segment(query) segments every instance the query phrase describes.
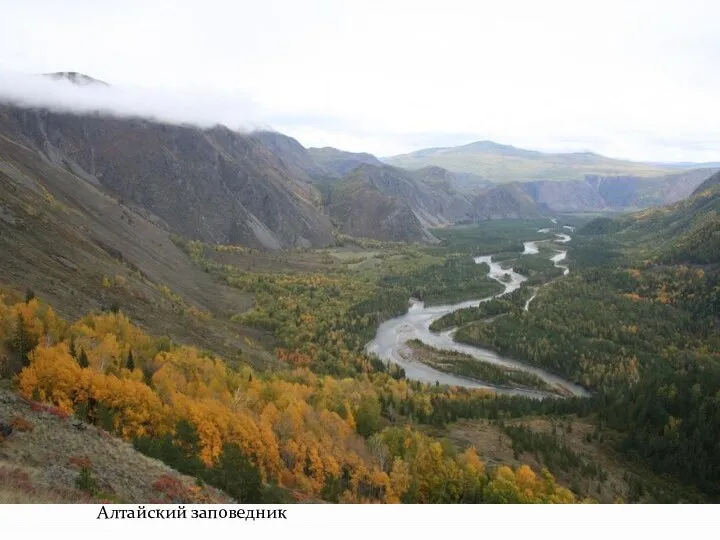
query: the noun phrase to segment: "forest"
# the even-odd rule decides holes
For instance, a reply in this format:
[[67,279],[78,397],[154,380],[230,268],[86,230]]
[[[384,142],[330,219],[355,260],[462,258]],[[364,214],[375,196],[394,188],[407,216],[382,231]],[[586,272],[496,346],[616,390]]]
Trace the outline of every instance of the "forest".
[[673,475],[679,482],[696,486],[714,499],[720,496],[720,358],[720,250],[714,240],[719,236],[717,210],[720,194],[716,189],[667,209],[651,210],[611,224],[602,218],[581,228],[569,246],[570,275],[541,288],[529,311],[507,308],[506,313],[489,324],[473,322],[472,316],[448,324],[464,324],[455,335],[458,341],[490,347],[498,352],[563,375],[595,391],[589,405],[575,403],[602,422],[625,435],[620,447],[629,459],[641,460],[658,473]]
[[507,313],[513,310],[521,310],[532,295],[532,290],[523,284],[521,287],[509,294],[486,301],[481,303],[477,306],[460,309],[443,316],[435,321],[430,325],[430,329],[435,332],[439,332],[451,328],[465,325],[473,321],[479,321]]
[[[302,496],[330,502],[444,503],[513,502],[578,502],[584,499],[558,483],[547,469],[491,463],[481,447],[460,447],[428,430],[446,428],[461,420],[492,420],[578,417],[618,433],[617,449],[629,463],[647,467],[678,485],[677,493],[663,493],[664,501],[682,500],[687,486],[709,500],[720,500],[720,279],[714,194],[675,208],[612,221],[596,220],[580,228],[568,246],[568,277],[547,260],[549,252],[520,257],[525,240],[551,240],[552,233],[534,232],[548,221],[481,224],[433,231],[441,243],[427,246],[393,244],[339,237],[334,247],[316,253],[327,265],[305,270],[279,264],[271,270],[233,262],[232,256],[254,256],[249,248],[205,244],[176,237],[175,241],[193,262],[216,279],[253,296],[253,308],[232,314],[230,324],[256,329],[278,364],[253,368],[243,356],[228,358],[140,330],[117,306],[68,322],[32,293],[5,290],[0,297],[0,371],[27,400],[50,403],[62,414],[72,414],[131,442],[140,451],[246,502],[292,501]],[[403,371],[364,352],[379,323],[407,310],[411,296],[431,304],[487,297],[503,290],[472,257],[495,253],[530,279],[515,292],[441,318],[431,327],[435,332],[457,326],[456,340],[483,346],[571,379],[592,391],[591,398],[530,399],[407,380]],[[600,480],[603,475],[584,459],[521,426],[506,428],[518,455],[532,454],[549,468],[568,468]],[[499,384],[542,387],[532,376],[502,370],[441,351],[429,351],[436,367]],[[534,291],[537,295],[528,310],[523,307]]]
[[258,373],[247,367],[233,368],[220,358],[207,356],[196,349],[146,335],[119,312],[93,313],[72,324],[57,316],[53,309],[29,295],[23,300],[8,292],[0,297],[0,339],[3,347],[3,375],[15,377],[19,392],[29,400],[53,403],[61,415],[73,414],[132,442],[141,451],[223,490],[240,502],[286,501],[295,491],[333,502],[477,503],[482,502],[576,502],[572,492],[556,484],[548,471],[534,472],[530,468],[486,467],[474,447],[461,452],[412,428],[412,418],[425,423],[436,415],[435,402],[442,408],[455,401],[459,410],[470,414],[466,400],[492,401],[494,396],[449,388],[432,389],[381,373],[367,374],[350,379],[319,375],[302,366],[275,373]]

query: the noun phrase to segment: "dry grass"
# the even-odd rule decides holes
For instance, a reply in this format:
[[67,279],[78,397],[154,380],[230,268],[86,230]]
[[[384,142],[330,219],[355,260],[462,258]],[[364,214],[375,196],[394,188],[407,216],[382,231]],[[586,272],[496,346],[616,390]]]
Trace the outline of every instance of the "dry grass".
[[84,504],[98,502],[103,499],[95,498],[76,488],[53,487],[44,481],[42,470],[38,468],[4,465],[0,464],[0,504],[28,504],[37,503],[48,504],[71,503]]
[[[55,414],[52,408],[27,401],[5,387],[0,387],[0,421],[8,423],[12,420],[24,429],[15,429],[12,434],[0,443],[0,503],[14,503],[95,502],[104,500],[121,503],[166,502],[226,502],[230,499],[215,489],[196,487],[193,479],[180,474],[158,461],[140,454],[128,443],[112,436],[100,429],[79,422],[73,418]],[[88,469],[98,487],[92,494],[78,489],[77,480],[83,467]]]
[[[241,349],[244,358],[259,367],[272,362],[272,356],[259,348],[247,345],[246,337],[253,341],[259,341],[258,332],[229,321],[230,316],[253,306],[253,295],[228,286],[196,266],[172,241],[163,224],[123,204],[100,188],[38,158],[36,154],[0,138],[0,253],[13,256],[0,256],[0,288],[23,291],[31,287],[41,300],[49,304],[66,319],[75,320],[94,310],[106,309],[116,304],[139,326],[155,335],[166,335],[180,343],[193,344],[231,358]],[[164,293],[166,286],[179,300]],[[57,204],[47,202],[46,191]],[[210,313],[211,317],[196,316],[197,313]]]

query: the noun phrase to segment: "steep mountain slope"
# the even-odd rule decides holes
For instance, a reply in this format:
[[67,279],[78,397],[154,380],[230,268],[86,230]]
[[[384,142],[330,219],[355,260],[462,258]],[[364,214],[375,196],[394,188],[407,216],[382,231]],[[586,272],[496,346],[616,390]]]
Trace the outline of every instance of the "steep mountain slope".
[[309,148],[308,152],[315,162],[333,175],[338,178],[346,175],[359,166],[365,164],[378,166],[383,164],[374,156],[367,153],[358,153],[348,152],[329,147],[322,148]]
[[543,204],[555,211],[576,211],[601,210],[606,208],[607,204],[601,194],[589,183],[585,181],[568,181],[564,182],[542,181],[528,182],[519,184],[522,190],[526,192],[531,198],[539,204]]
[[634,209],[673,203],[689,196],[697,186],[717,169],[695,169],[659,177],[643,178],[636,176],[610,176],[588,175],[581,181],[571,181],[561,182],[545,181],[527,182],[519,185],[539,204],[544,205],[556,211],[585,211]]
[[391,239],[390,230],[396,235],[394,239],[409,240],[420,240],[429,237],[422,229],[441,227],[460,222],[505,218],[533,218],[542,214],[540,208],[527,193],[514,184],[481,189],[475,194],[459,191],[454,174],[440,168],[427,168],[416,171],[410,171],[390,166],[361,165],[331,188],[328,195],[328,209],[335,223],[346,233],[382,239]]
[[408,204],[423,225],[427,227],[433,227],[446,225],[462,219],[467,215],[468,205],[466,198],[457,192],[451,182],[439,182],[431,183],[419,180],[409,171],[385,165],[362,165],[354,170],[347,178],[355,180],[359,179],[368,183],[384,194],[397,198]]
[[717,172],[708,178],[694,190],[693,195],[696,195],[704,191],[713,187],[720,184],[720,172]]
[[[273,132],[253,133],[291,169],[314,179],[318,188],[323,192],[328,210],[335,224],[345,233],[386,240],[420,240],[430,238],[421,228],[440,227],[459,222],[488,219],[537,217],[540,213],[538,205],[516,186],[503,186],[487,189],[494,184],[479,176],[468,173],[455,173],[434,165],[411,171],[385,165],[369,154],[358,154],[327,148],[306,150],[292,138]],[[416,219],[411,219],[409,213],[413,213]]]
[[326,209],[341,232],[381,240],[405,240],[414,241],[432,239],[422,228],[442,226],[466,219],[469,206],[468,197],[459,191],[455,175],[443,169],[434,167],[413,172],[386,166],[369,154],[356,154],[329,148],[307,150],[296,140],[279,132],[253,132],[252,137],[260,141],[272,152],[298,177],[313,183],[323,196]]
[[333,185],[328,197],[327,208],[339,231],[348,235],[382,240],[421,241],[430,239],[421,222],[407,203],[399,198],[382,193],[380,189],[358,176],[352,176]]
[[304,245],[324,245],[332,240],[330,223],[316,206],[318,195],[303,177],[294,176],[284,163],[257,140],[222,127],[203,130],[192,127],[160,124],[145,120],[59,114],[41,110],[29,110],[3,106],[0,110],[0,133],[8,139],[35,150],[57,164],[160,218],[171,229],[187,236],[213,242],[237,243],[273,249]]
[[670,204],[690,196],[697,185],[718,170],[711,168],[700,168],[655,178],[625,177],[604,177],[593,175],[586,176],[585,181],[591,185],[603,198],[609,208],[640,208]]
[[277,156],[291,173],[294,179],[308,182],[328,179],[334,177],[335,173],[327,169],[314,158],[312,154],[295,139],[281,133],[273,131],[257,131],[251,133],[251,137],[261,142],[271,152]]
[[509,184],[487,189],[481,192],[472,199],[469,214],[470,219],[477,221],[489,219],[526,219],[538,217],[542,215],[541,209],[531,197],[517,184]]
[[718,173],[711,178],[689,198],[669,206],[653,208],[616,220],[600,219],[594,220],[577,230],[578,236],[595,236],[612,233],[615,241],[637,246],[644,246],[648,253],[654,255],[661,261],[673,264],[720,264],[720,182]]
[[434,166],[431,166],[409,171],[414,178],[431,185],[440,184],[451,186],[453,190],[459,191],[465,193],[471,193],[476,190],[493,185],[492,182],[480,176],[468,173],[462,173],[452,172],[446,169]]
[[481,141],[457,147],[427,149],[384,159],[388,163],[396,166],[415,169],[433,165],[445,168],[449,170],[476,174],[498,183],[518,181],[545,180],[581,180],[585,174],[615,175],[655,176],[676,171],[668,167],[612,159],[592,153],[545,153],[521,149],[488,141]]
[[9,140],[0,133],[0,286],[23,290],[29,287],[54,306],[61,315],[74,320],[90,311],[119,307],[141,326],[182,343],[194,342],[204,347],[231,355],[241,349],[251,361],[271,361],[270,357],[244,339],[257,339],[257,332],[226,321],[226,316],[251,308],[253,296],[220,283],[196,266],[172,240],[171,234],[143,213],[107,193],[90,176],[84,179],[43,157],[34,149]]

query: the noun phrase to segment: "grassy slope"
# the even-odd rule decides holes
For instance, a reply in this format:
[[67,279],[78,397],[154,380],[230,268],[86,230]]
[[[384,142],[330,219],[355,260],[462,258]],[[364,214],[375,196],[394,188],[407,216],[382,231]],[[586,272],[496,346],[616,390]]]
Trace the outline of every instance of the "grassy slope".
[[[121,503],[143,503],[151,501],[167,501],[166,496],[152,484],[167,475],[176,478],[191,494],[195,480],[178,473],[159,461],[147,457],[134,450],[131,444],[111,436],[99,428],[56,416],[23,399],[5,387],[0,387],[0,422],[8,424],[14,419],[22,418],[33,427],[30,431],[15,431],[0,444],[0,503],[26,503],[93,502],[105,500]],[[90,494],[77,488],[76,483],[79,473],[78,463],[86,458],[91,465],[92,475],[97,481],[98,493]],[[229,498],[216,490],[203,488],[197,492],[196,502],[230,502]]]
[[509,155],[503,151],[484,150],[475,152],[460,147],[449,149],[440,149],[391,157],[386,160],[389,164],[412,169],[416,169],[432,165],[442,167],[452,171],[472,173],[480,175],[499,183],[534,180],[582,180],[585,174],[614,175],[655,176],[676,172],[676,170],[655,165],[613,159],[593,154],[550,154],[520,151],[515,155]]

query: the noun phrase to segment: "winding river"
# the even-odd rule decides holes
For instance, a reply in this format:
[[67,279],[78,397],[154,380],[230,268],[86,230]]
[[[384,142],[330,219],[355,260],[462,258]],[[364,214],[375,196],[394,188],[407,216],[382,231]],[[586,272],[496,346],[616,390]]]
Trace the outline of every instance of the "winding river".
[[[478,305],[495,297],[507,294],[518,289],[526,278],[510,269],[503,269],[500,264],[492,261],[490,256],[481,256],[474,259],[476,263],[487,263],[490,268],[488,276],[504,285],[504,291],[495,296],[453,304],[426,307],[423,302],[412,299],[407,313],[384,322],[379,326],[375,338],[365,347],[368,353],[375,354],[383,360],[392,362],[402,367],[408,379],[431,383],[435,383],[481,389],[489,389],[502,394],[517,395],[535,398],[558,397],[557,394],[539,390],[503,387],[480,381],[438,371],[420,362],[406,358],[402,353],[408,351],[407,341],[417,339],[433,347],[467,354],[480,361],[527,372],[535,375],[550,385],[576,396],[590,396],[589,392],[584,388],[547,371],[500,355],[490,350],[453,341],[454,329],[438,333],[431,332],[429,328],[432,322],[446,314],[464,308]],[[567,276],[569,269],[560,262],[565,259],[567,251],[559,250],[551,259]],[[524,242],[524,254],[535,254],[539,252],[537,242]],[[556,234],[555,242],[564,243],[572,239],[567,234]],[[534,296],[524,305],[527,310]]]

